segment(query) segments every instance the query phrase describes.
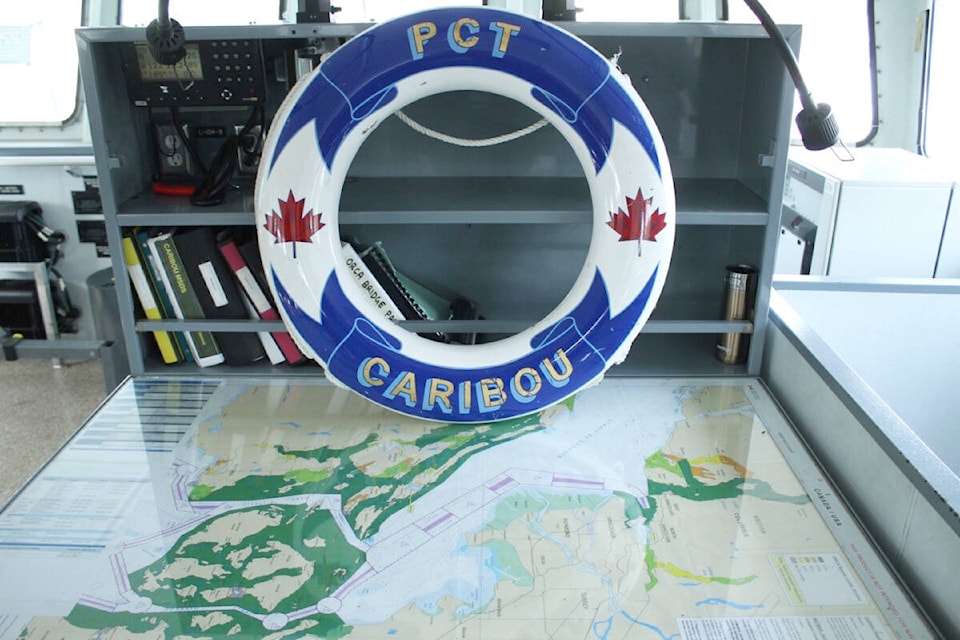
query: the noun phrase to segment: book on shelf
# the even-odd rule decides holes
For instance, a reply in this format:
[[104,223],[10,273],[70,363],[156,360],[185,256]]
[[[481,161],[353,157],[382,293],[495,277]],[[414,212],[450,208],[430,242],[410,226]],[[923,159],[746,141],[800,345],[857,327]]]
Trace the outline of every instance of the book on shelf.
[[[186,267],[174,242],[172,233],[166,232],[148,239],[147,243],[159,266],[158,274],[167,292],[173,311],[177,318],[188,320],[205,318],[196,292],[188,276]],[[189,348],[197,365],[201,367],[208,367],[223,363],[225,358],[213,334],[208,331],[187,331],[185,334]]]
[[[256,334],[259,340],[269,362],[273,365],[278,365],[287,361],[277,342],[271,333],[266,331],[258,331]],[[243,294],[243,302],[251,319],[258,319],[259,315],[249,298]]]
[[[440,310],[445,306],[449,309],[449,301],[444,301],[440,298],[420,285],[412,289],[413,281],[403,276],[394,268],[381,244],[378,242],[366,247],[354,248],[371,275],[380,285],[406,320],[429,320],[448,319],[449,316]],[[443,332],[422,332],[417,335],[439,342],[450,342]],[[432,307],[433,315],[428,311],[422,303],[427,303]],[[422,295],[415,295],[414,290],[421,294],[429,292],[429,297]]]
[[[131,237],[135,241],[144,271],[154,291],[158,308],[163,319],[173,319],[177,317],[174,311],[166,288],[159,274],[162,267],[147,243],[150,238],[164,232],[158,229],[150,230],[139,227],[132,229]],[[175,346],[181,360],[190,363],[194,361],[186,336],[180,331],[171,331],[170,333],[174,339]]]
[[[278,321],[280,316],[270,300],[257,245],[255,241],[238,244],[232,236],[227,235],[220,238],[219,249],[235,277],[252,308],[261,320]],[[287,331],[275,331],[268,333],[289,364],[296,364],[305,360],[304,356]]]
[[353,246],[348,242],[342,242],[342,249],[347,267],[369,303],[375,308],[386,318],[393,321],[398,321],[408,318],[397,305],[381,283],[370,271],[361,257]]
[[[147,320],[159,320],[163,318],[159,309],[154,288],[147,275],[144,268],[144,261],[133,239],[126,235],[122,238],[122,246],[124,261],[136,295]],[[170,332],[163,330],[158,330],[152,332],[163,362],[169,364],[182,361],[182,356],[179,352],[175,341]]]
[[[401,319],[412,320],[475,320],[480,318],[477,306],[473,301],[459,297],[451,302],[400,271],[393,265],[381,243],[377,242],[365,247],[344,242],[343,249],[346,262],[361,288],[374,302],[388,318],[398,311]],[[422,332],[417,335],[436,341],[466,344],[476,344],[477,334],[473,332],[447,333],[439,332]],[[380,305],[380,297],[383,293],[393,304],[390,313],[386,311],[387,305]],[[350,266],[359,258],[365,270]],[[369,280],[379,285],[380,294],[375,294]]]
[[[173,234],[172,240],[182,260],[185,272],[195,292],[203,317],[209,320],[248,320],[249,316],[231,269],[218,248],[214,231],[208,227],[196,227]],[[264,353],[255,332],[239,332],[213,331],[227,364],[232,366],[245,365],[263,359]]]

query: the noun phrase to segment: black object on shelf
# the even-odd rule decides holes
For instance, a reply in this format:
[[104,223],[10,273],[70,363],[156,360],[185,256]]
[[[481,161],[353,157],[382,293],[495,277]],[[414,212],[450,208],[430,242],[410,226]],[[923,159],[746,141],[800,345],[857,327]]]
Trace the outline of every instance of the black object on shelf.
[[331,6],[330,0],[300,0],[299,6],[300,10],[296,13],[296,19],[297,23],[330,23],[332,14],[340,11],[340,7]]
[[573,0],[543,0],[542,7],[542,19],[549,21],[575,21],[577,10]]
[[19,334],[28,339],[43,339],[47,338],[40,307],[38,295],[33,281],[0,280],[0,326],[13,334]]
[[39,217],[42,211],[38,203],[30,201],[12,201],[8,202],[0,202],[0,262],[40,262],[46,260],[46,249],[43,242],[28,224],[28,219],[33,216]]
[[[212,320],[249,319],[248,311],[244,305],[234,275],[219,251],[214,233],[209,227],[200,227],[192,230],[174,234],[173,240],[184,262],[186,273],[195,290],[205,318]],[[226,363],[232,366],[248,364],[263,358],[265,354],[255,333],[214,332],[215,337],[222,350]]]

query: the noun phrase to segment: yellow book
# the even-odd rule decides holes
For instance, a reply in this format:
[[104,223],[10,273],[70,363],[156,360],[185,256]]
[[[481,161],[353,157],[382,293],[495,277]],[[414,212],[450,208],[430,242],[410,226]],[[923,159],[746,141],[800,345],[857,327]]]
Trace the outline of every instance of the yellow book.
[[[133,285],[147,319],[152,320],[160,320],[162,317],[154,296],[146,277],[135,245],[132,239],[128,237],[122,237],[122,244],[125,263]],[[167,364],[178,362],[179,358],[170,333],[166,331],[154,331],[153,333],[163,360]]]

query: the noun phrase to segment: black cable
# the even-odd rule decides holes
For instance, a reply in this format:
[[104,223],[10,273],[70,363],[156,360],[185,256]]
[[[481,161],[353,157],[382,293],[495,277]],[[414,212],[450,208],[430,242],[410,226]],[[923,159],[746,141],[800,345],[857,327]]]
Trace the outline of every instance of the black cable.
[[54,309],[58,319],[58,331],[62,333],[76,333],[76,328],[74,321],[80,314],[80,310],[72,304],[64,279],[55,266],[62,256],[60,247],[66,240],[66,235],[61,231],[55,230],[46,226],[41,216],[36,211],[31,211],[24,218],[24,222],[46,246],[48,256],[44,261],[47,273],[47,278],[55,285],[50,287]]
[[262,106],[259,105],[254,107],[248,119],[245,123],[239,135],[242,136],[246,136],[255,124],[260,123],[262,132],[262,126],[264,119]]
[[800,71],[797,59],[782,33],[764,7],[756,0],[743,0],[757,17],[764,28],[779,50],[784,63],[798,91],[803,108],[815,108],[816,105]]
[[51,287],[51,295],[54,300],[54,308],[57,318],[58,332],[63,333],[76,333],[77,331],[75,320],[80,317],[80,309],[73,305],[63,276],[54,267],[48,267],[48,276],[51,281],[55,281],[55,286]]
[[225,197],[238,163],[238,151],[244,139],[258,121],[262,122],[262,106],[255,106],[240,132],[229,136],[220,148],[209,169],[205,170],[202,181],[190,198],[191,203],[197,206],[210,206],[222,203]]
[[231,135],[225,141],[202,180],[190,198],[190,202],[197,206],[213,206],[223,202],[236,166],[237,156],[238,135]]
[[185,132],[179,117],[179,111],[177,107],[170,107],[171,122],[176,130],[177,135],[193,161],[197,169],[201,174],[205,174],[208,170],[200,157],[189,136]]
[[829,104],[815,102],[801,74],[797,60],[781,31],[758,0],[744,0],[745,3],[757,17],[770,38],[774,42],[799,94],[802,108],[795,120],[805,147],[811,150],[821,150],[833,146],[839,139],[839,130]]
[[57,247],[65,241],[66,237],[64,233],[47,227],[41,217],[35,212],[31,210],[24,218],[24,222],[32,229],[39,239],[50,247]]
[[[168,158],[174,158],[177,154],[177,149],[183,144],[179,142],[181,136],[175,136],[173,142],[173,149],[170,153],[163,150],[163,143],[159,134],[153,137],[154,147],[157,153],[162,156]],[[155,125],[156,121],[153,107],[148,107],[149,118],[148,119],[151,125]]]
[[[261,158],[263,150],[262,146],[264,140],[263,133],[266,129],[266,125],[265,110],[261,107],[257,110],[259,114],[258,122],[255,123],[259,128],[255,135],[252,134],[254,125],[253,120],[249,121],[240,133],[238,163],[240,170],[255,169]],[[256,117],[256,111],[252,116]]]

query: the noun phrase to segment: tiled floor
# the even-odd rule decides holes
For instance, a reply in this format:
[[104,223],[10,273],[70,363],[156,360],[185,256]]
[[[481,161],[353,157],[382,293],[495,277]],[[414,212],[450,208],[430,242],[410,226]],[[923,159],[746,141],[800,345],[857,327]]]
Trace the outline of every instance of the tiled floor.
[[65,361],[60,369],[53,368],[51,360],[27,358],[11,362],[0,361],[0,507],[4,504],[60,447],[98,406],[106,396],[100,360]]

